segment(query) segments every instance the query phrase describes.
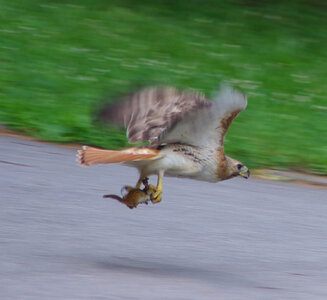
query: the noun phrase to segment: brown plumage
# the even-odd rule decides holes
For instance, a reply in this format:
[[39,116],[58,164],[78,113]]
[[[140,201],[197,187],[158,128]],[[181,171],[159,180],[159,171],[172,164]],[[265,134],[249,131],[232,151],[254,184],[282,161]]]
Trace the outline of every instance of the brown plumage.
[[240,112],[246,108],[247,102],[246,97],[238,91],[227,87],[223,88],[217,96],[215,101],[208,100],[200,93],[188,91],[181,92],[174,88],[160,88],[155,87],[142,90],[127,97],[124,102],[105,107],[100,114],[103,119],[114,124],[127,126],[127,136],[130,142],[139,142],[150,141],[150,146],[136,147],[118,151],[97,149],[92,147],[86,147],[79,151],[78,160],[81,165],[90,165],[100,163],[111,163],[122,162],[139,170],[141,176],[135,188],[140,188],[140,182],[149,175],[158,174],[157,192],[152,197],[156,203],[161,200],[162,175],[189,178],[213,182],[224,180],[238,175],[248,178],[250,172],[242,163],[225,155],[223,144],[225,135],[232,122]]
[[153,87],[144,89],[127,97],[122,103],[104,108],[100,115],[101,118],[117,125],[127,127],[127,136],[130,142],[139,142],[150,141],[150,143],[156,143],[159,137],[163,137],[165,133],[186,115],[191,113],[203,107],[210,106],[212,102],[205,98],[203,94],[196,92],[181,92],[174,88],[170,87]]

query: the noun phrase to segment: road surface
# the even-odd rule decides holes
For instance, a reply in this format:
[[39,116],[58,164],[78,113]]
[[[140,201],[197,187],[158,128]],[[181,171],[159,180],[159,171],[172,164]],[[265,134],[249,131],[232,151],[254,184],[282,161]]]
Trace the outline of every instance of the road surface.
[[163,201],[158,204],[140,205],[137,209],[131,210],[114,200],[101,198],[105,193],[118,193],[124,184],[133,184],[138,176],[133,169],[117,165],[97,166],[82,169],[75,162],[75,151],[67,148],[0,135],[0,299],[114,299],[247,299],[306,299],[327,299],[327,190],[299,185],[253,179],[234,179],[216,184],[169,178],[165,179]]

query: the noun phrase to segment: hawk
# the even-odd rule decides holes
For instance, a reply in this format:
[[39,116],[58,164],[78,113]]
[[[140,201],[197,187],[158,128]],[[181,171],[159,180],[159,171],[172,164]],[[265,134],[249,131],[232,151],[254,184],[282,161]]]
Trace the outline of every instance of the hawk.
[[[78,152],[78,162],[83,166],[88,166],[96,164],[122,163],[137,168],[140,175],[135,187],[127,187],[128,194],[121,201],[131,208],[142,202],[129,195],[135,194],[149,195],[149,199],[154,203],[160,202],[162,198],[162,190],[163,176],[180,177],[212,182],[222,181],[237,176],[248,178],[250,173],[248,168],[241,162],[226,155],[224,151],[224,138],[230,125],[239,113],[247,107],[247,99],[241,92],[229,87],[222,88],[214,101],[207,99],[203,94],[192,91],[183,91],[170,87],[149,87],[130,95],[122,102],[104,107],[100,114],[102,119],[117,125],[127,127],[127,137],[131,143],[149,142],[149,145],[134,147],[122,150],[108,150],[85,146]],[[151,175],[158,175],[157,187],[147,185],[147,178]],[[145,190],[140,190],[142,182],[145,186]],[[142,201],[146,202],[144,196]]]

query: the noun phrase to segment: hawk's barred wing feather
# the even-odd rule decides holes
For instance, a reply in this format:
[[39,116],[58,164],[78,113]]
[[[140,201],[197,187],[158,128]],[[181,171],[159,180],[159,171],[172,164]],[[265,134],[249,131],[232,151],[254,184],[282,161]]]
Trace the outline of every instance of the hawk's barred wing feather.
[[211,105],[211,101],[207,100],[201,93],[197,93],[192,91],[181,92],[174,88],[170,87],[154,87],[150,88],[146,88],[136,93],[132,94],[124,101],[116,105],[105,107],[101,112],[101,118],[118,125],[127,127],[127,136],[130,142],[140,142],[149,141],[153,144],[158,144],[158,137],[168,130],[172,125],[177,123],[191,112],[203,107]]
[[183,143],[203,147],[215,147],[222,146],[225,135],[231,123],[238,114],[240,112],[245,109],[247,102],[246,97],[241,93],[228,87],[223,88],[218,95],[216,101],[211,101],[205,98],[202,94],[193,92],[181,92],[172,87],[161,88],[155,87],[145,89],[130,96],[123,103],[105,108],[101,113],[102,117],[115,124],[127,126],[127,135],[130,142],[140,142],[149,141],[153,144],[174,143]]

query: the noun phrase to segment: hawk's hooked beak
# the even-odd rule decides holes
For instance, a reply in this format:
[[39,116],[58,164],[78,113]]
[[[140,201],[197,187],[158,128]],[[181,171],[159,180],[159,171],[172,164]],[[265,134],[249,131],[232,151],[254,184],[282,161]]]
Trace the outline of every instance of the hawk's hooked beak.
[[250,173],[249,169],[245,166],[243,166],[240,170],[239,175],[246,179],[248,179],[250,175]]

